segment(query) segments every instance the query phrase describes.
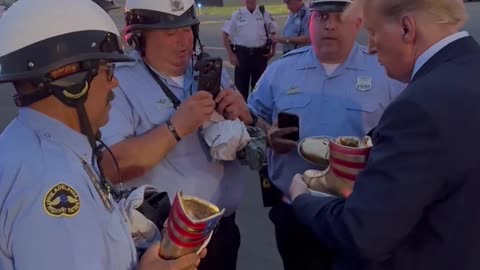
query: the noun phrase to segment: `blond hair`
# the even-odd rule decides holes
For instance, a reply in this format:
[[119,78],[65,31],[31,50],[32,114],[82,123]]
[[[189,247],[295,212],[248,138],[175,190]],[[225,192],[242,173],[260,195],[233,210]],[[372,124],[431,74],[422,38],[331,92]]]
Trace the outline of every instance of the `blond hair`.
[[345,16],[361,16],[363,9],[374,4],[383,15],[388,19],[397,19],[406,13],[411,12],[419,12],[423,15],[426,15],[431,18],[437,23],[455,26],[463,25],[468,17],[463,0],[354,0],[345,12]]

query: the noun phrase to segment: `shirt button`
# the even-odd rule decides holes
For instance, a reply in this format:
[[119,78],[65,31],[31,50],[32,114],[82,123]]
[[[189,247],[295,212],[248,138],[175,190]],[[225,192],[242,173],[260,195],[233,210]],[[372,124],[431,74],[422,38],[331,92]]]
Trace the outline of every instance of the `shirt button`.
[[50,133],[45,132],[44,135],[45,138],[50,139],[52,137]]

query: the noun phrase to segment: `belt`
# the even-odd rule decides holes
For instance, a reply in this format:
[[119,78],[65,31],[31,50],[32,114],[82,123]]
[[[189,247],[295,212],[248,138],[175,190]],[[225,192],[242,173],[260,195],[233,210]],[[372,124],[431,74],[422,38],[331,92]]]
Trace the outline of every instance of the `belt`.
[[256,47],[252,48],[239,45],[234,45],[235,47],[235,51],[237,52],[246,53],[250,55],[259,54],[261,55],[263,46],[261,47]]

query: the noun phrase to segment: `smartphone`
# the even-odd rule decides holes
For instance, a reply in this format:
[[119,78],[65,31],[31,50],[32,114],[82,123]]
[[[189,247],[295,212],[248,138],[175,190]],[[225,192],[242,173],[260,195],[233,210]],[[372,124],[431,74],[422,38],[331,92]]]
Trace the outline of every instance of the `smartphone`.
[[198,75],[198,90],[203,90],[208,92],[212,94],[213,98],[215,99],[219,92],[221,87],[222,62],[221,58],[215,57],[206,56],[208,57],[203,57],[196,62],[195,66],[195,70],[199,72]]
[[284,112],[280,112],[278,115],[278,127],[281,128],[295,127],[298,128],[298,131],[294,133],[289,134],[284,137],[286,139],[294,141],[298,141],[299,139],[299,119],[298,115]]

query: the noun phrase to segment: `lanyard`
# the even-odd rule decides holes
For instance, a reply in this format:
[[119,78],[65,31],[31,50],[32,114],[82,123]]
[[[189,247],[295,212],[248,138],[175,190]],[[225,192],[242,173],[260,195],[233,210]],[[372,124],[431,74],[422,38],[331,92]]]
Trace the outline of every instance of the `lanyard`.
[[[160,87],[167,97],[172,103],[175,109],[178,109],[179,105],[180,107],[181,102],[170,89],[160,78],[158,74],[154,71],[151,68],[144,60],[143,62],[144,64],[147,69],[151,75]],[[191,85],[190,88],[192,87]]]
[[89,178],[94,186],[102,201],[106,208],[111,212],[113,212],[114,208],[114,207],[112,203],[112,198],[111,194],[108,190],[108,188],[103,187],[100,185],[100,181],[98,181],[96,176],[91,167],[82,159],[82,164],[83,168],[89,177]]
[[[81,160],[83,169],[87,174],[95,189],[99,195],[100,198],[105,207],[111,212],[114,210],[113,199],[117,200],[116,196],[112,199],[112,193],[117,194],[118,193],[111,183],[106,179],[102,172],[100,175],[100,180],[97,175],[89,164],[80,156],[74,151],[64,144],[64,146],[68,148],[71,151]],[[95,153],[92,153],[92,164],[95,156]],[[101,166],[98,164],[97,162],[97,166]]]

